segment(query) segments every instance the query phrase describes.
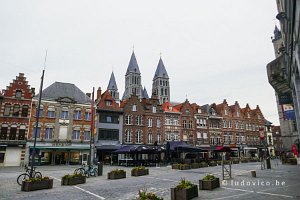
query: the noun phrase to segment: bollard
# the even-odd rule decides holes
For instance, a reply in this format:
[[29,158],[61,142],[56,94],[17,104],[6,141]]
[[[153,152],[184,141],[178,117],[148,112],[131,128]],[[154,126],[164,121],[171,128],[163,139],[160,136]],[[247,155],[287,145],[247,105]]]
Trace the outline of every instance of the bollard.
[[98,176],[102,176],[103,174],[103,162],[98,162]]
[[252,177],[256,177],[256,171],[255,170],[251,170],[251,173]]

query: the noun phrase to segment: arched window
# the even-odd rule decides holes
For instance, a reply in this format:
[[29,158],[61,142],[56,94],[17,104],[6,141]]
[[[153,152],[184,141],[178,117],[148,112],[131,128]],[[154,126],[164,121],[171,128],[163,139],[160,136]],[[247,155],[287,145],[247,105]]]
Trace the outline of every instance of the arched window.
[[126,130],[125,137],[125,142],[127,143],[131,143],[131,131],[130,130]]
[[25,138],[26,126],[25,125],[21,125],[19,129],[18,141],[19,140],[25,140]]
[[139,129],[136,133],[136,143],[141,143],[142,141],[142,134],[140,130]]

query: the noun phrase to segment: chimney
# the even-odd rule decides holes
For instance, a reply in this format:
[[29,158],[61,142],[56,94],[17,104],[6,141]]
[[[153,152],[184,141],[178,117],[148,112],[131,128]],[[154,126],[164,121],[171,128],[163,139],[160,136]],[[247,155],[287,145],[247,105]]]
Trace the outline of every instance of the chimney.
[[101,87],[98,87],[97,92],[97,100],[100,100],[101,98],[101,94],[102,90],[101,92]]
[[86,97],[87,95],[90,99],[91,96],[91,93],[86,93]]

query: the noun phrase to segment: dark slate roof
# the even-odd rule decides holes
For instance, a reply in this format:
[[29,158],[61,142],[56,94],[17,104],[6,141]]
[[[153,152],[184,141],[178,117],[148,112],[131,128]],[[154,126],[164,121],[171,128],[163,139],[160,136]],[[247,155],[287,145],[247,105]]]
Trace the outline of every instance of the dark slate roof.
[[107,89],[110,90],[118,90],[115,78],[114,74],[112,71],[109,83]]
[[272,122],[271,122],[267,120],[265,120],[265,125],[272,125]]
[[163,63],[162,59],[160,58],[155,74],[153,80],[157,78],[169,78],[168,75],[168,74]]
[[[89,104],[91,103],[91,99],[83,92],[76,86],[74,84],[68,83],[56,82],[54,83],[43,90],[42,95],[42,99],[45,100],[57,100],[70,99],[75,103],[85,104]],[[38,95],[35,96],[38,97]]]
[[131,56],[129,64],[125,75],[127,75],[131,72],[135,73],[140,74],[139,66],[138,65],[135,55],[134,51]]
[[146,89],[145,86],[142,92],[142,98],[150,99],[149,98],[149,97]]

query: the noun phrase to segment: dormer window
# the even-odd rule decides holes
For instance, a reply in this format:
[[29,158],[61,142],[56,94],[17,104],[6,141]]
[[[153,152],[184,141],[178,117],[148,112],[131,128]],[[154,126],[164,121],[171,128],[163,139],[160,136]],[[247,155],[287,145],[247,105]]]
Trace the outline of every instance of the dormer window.
[[198,109],[198,113],[202,113],[201,109]]
[[236,114],[238,118],[239,116],[240,118],[240,114],[238,110]]
[[132,111],[137,111],[137,106],[134,104],[132,107]]
[[22,96],[22,91],[20,90],[16,90],[15,98],[16,97],[17,98],[21,98]]
[[260,119],[261,119],[260,115],[258,115],[257,118]]
[[225,115],[228,115],[228,112],[225,108]]
[[186,115],[188,115],[190,114],[190,110],[188,109],[186,109],[186,113],[185,111]]
[[250,118],[250,114],[248,113],[247,112],[247,117]]
[[170,111],[173,111],[173,107],[171,105],[169,108]]
[[106,105],[107,106],[111,106],[112,105],[112,101],[111,100],[107,100],[105,101]]

